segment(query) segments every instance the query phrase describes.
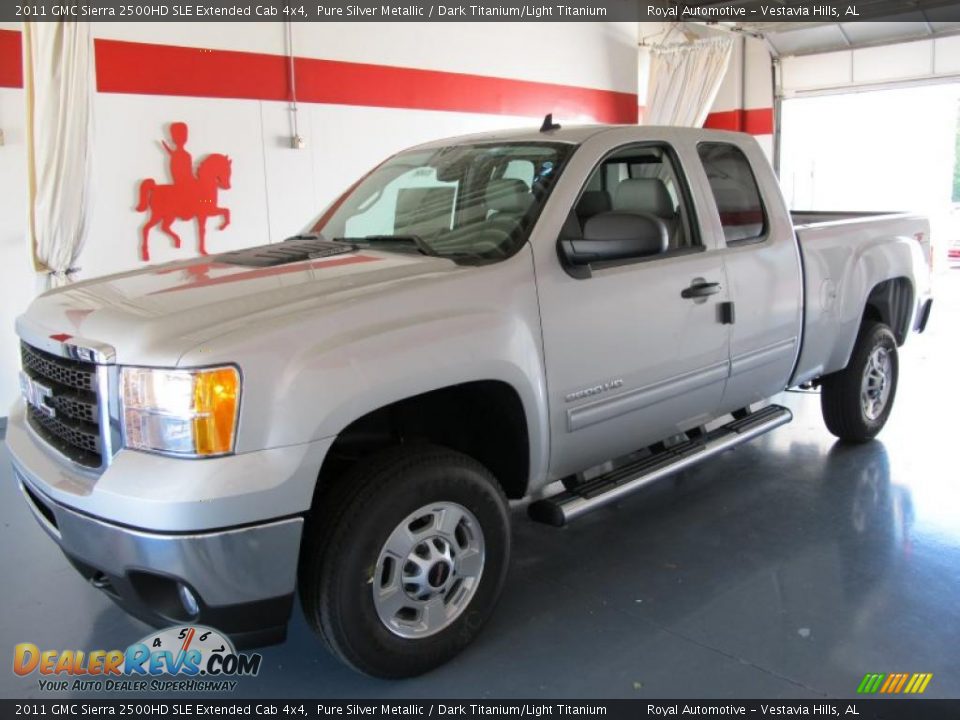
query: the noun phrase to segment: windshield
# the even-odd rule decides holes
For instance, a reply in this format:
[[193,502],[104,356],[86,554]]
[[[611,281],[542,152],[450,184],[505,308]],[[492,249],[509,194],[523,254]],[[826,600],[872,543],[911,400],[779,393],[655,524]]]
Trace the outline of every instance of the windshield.
[[509,257],[525,242],[562,166],[574,147],[564,143],[519,143],[457,145],[436,149],[407,151],[394,156],[369,173],[332,204],[312,229],[329,240],[378,243],[378,247],[463,259],[494,260]]

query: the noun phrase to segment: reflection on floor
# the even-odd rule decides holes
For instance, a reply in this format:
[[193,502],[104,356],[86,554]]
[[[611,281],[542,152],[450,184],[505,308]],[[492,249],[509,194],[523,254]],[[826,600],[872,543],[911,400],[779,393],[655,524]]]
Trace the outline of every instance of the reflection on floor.
[[[943,278],[929,331],[903,349],[901,387],[891,422],[878,441],[862,446],[839,445],[822,427],[817,395],[788,393],[777,399],[795,410],[794,424],[559,530],[529,523],[520,509],[515,514],[515,555],[507,588],[495,616],[477,643],[451,664],[425,677],[405,682],[384,682],[358,676],[326,654],[296,611],[287,643],[263,650],[265,663],[259,678],[240,683],[240,696],[295,697],[782,697],[852,696],[865,673],[933,672],[927,697],[960,696],[960,483],[956,465],[960,292],[960,271]],[[31,641],[44,648],[121,649],[147,632],[79,578],[35,524],[13,486],[5,450],[0,443],[0,566],[2,605],[0,653],[9,655],[16,642]],[[0,672],[0,696],[40,696],[35,678],[20,678]]]

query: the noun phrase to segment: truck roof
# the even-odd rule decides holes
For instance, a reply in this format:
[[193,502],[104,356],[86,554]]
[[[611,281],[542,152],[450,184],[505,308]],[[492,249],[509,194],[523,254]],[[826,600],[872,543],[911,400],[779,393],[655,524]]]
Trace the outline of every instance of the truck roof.
[[718,140],[744,134],[727,131],[665,126],[592,124],[564,126],[559,129],[542,132],[534,124],[529,127],[491,131],[444,138],[432,141],[416,146],[423,149],[444,147],[453,144],[496,142],[554,142],[579,144],[596,135],[614,130],[630,129],[636,131],[638,140],[662,140],[666,138],[687,135],[701,141]]

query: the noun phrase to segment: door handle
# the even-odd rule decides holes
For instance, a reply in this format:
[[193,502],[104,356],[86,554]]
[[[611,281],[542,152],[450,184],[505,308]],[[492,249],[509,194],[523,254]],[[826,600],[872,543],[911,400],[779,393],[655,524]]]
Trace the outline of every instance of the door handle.
[[719,293],[721,289],[720,284],[715,282],[711,283],[698,280],[693,282],[690,286],[681,291],[681,297],[687,299],[693,299],[702,298]]

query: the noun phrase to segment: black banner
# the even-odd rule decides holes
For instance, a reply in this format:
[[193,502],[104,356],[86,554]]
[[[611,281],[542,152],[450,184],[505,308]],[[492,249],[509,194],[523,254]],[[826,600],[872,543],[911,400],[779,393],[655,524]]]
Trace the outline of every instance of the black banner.
[[789,717],[844,718],[848,720],[934,720],[960,717],[960,700],[895,699],[797,700],[504,700],[336,700],[160,700],[142,699],[81,700],[66,698],[60,700],[0,700],[0,718],[55,717],[189,717],[366,718],[377,719],[394,718],[447,720],[451,718],[608,718],[612,720],[636,720],[644,718],[761,717]]
[[428,0],[252,0],[25,0],[4,0],[0,5],[0,21],[47,21],[70,20],[125,21],[289,21],[308,22],[419,21],[423,22],[468,21],[486,22],[509,21],[551,22],[564,21],[683,21],[752,23],[761,22],[821,22],[902,21],[937,22],[960,21],[960,3],[941,0],[915,0],[905,9],[904,4],[888,0],[865,0],[861,2],[817,2],[813,0],[799,0],[792,2],[753,0],[564,0],[560,2],[524,2],[516,0],[474,0],[435,2]]

